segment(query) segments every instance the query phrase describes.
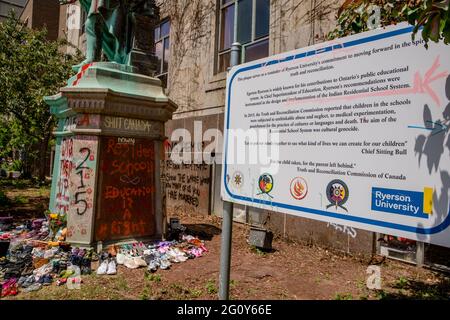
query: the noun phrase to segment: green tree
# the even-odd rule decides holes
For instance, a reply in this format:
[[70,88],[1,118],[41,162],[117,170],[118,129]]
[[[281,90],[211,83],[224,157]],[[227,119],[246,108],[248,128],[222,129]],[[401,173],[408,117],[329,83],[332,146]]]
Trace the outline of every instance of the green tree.
[[50,114],[49,107],[43,100],[44,96],[56,94],[70,76],[72,72],[71,66],[76,63],[76,58],[62,53],[60,47],[67,44],[65,40],[50,41],[46,38],[47,30],[32,30],[23,25],[12,13],[7,20],[0,24],[0,151],[8,152],[14,149],[19,150],[26,155],[23,168],[25,175],[31,175],[32,170],[30,163],[37,163],[38,178],[42,181],[45,177],[46,163],[46,156],[52,137],[52,131],[55,124],[55,118]]
[[346,0],[340,8],[337,15],[338,21],[338,27],[329,34],[329,39],[337,38],[369,30],[374,26],[381,27],[406,21],[415,26],[413,34],[413,38],[420,31],[427,47],[428,40],[436,42],[442,41],[446,44],[450,44],[450,19],[449,0],[408,0],[404,1],[394,0]]

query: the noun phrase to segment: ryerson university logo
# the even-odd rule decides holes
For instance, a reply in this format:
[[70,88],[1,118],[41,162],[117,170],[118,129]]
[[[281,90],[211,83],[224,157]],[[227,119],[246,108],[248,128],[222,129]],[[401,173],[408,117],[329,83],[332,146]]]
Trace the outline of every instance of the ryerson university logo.
[[372,187],[372,204],[371,209],[375,211],[385,212],[417,217],[427,219],[432,210],[433,188],[424,188],[423,192],[382,188]]

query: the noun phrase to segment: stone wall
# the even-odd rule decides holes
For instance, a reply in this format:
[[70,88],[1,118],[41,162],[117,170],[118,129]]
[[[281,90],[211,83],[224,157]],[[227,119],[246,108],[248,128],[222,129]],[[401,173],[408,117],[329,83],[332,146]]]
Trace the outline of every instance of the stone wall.
[[178,141],[167,140],[165,144],[165,152],[164,179],[166,183],[166,190],[167,208],[169,213],[181,210],[185,212],[196,212],[204,214],[210,214],[213,207],[213,166],[204,162],[199,163],[195,161],[194,152],[197,152],[197,156],[204,156],[200,154],[210,143],[214,143],[214,140],[202,143],[203,137],[208,130],[221,130],[223,122],[223,113],[217,113],[213,115],[200,116],[187,118],[181,118],[170,121],[166,124],[165,132],[167,137],[175,137],[172,133],[178,129],[185,129],[183,138],[189,136],[193,139],[188,153],[191,163],[178,164],[171,161],[172,152],[179,152],[174,150],[174,146],[182,141],[181,137]]

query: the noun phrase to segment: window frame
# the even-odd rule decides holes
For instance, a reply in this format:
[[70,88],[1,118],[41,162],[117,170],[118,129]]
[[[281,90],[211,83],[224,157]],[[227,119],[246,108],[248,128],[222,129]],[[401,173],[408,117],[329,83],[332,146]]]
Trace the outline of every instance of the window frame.
[[[239,0],[231,0],[225,4],[223,4],[223,0],[217,0],[218,6],[217,17],[218,21],[217,26],[217,37],[216,46],[215,61],[214,74],[219,74],[227,71],[225,70],[219,72],[219,68],[220,60],[221,56],[227,54],[231,52],[231,47],[227,49],[221,50],[220,49],[222,38],[222,26],[223,22],[222,15],[223,10],[230,6],[234,6],[233,36],[232,44],[233,43],[237,42],[238,32],[238,20],[239,4]],[[256,3],[258,0],[252,0],[251,36],[250,41],[244,44],[241,44],[240,64],[245,62],[246,51],[247,47],[251,46],[264,41],[269,41],[270,33],[270,0],[269,1],[269,29],[267,35],[256,38]]]
[[[164,87],[168,87],[169,70],[170,48],[170,38],[171,22],[169,18],[164,18],[166,19],[161,20],[155,27],[153,31],[154,36],[155,54],[156,52],[156,47],[157,43],[161,42],[162,48],[162,53],[161,62],[155,74],[155,77],[158,78],[166,77],[166,81],[165,85],[163,82]],[[168,47],[169,45],[169,57],[167,60],[167,71],[164,72],[165,48],[165,44],[167,40],[169,42]],[[162,37],[161,36],[161,26],[165,24],[165,23],[169,23],[169,30],[168,34]],[[158,33],[159,37],[157,39],[155,34],[157,29],[159,29]]]

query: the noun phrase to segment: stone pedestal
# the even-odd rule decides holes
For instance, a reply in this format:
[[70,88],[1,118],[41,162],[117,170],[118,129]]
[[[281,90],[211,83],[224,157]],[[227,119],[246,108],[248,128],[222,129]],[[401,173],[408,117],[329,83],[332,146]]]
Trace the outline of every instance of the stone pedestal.
[[125,240],[162,237],[164,222],[160,181],[160,160],[163,155],[164,123],[171,118],[176,107],[164,93],[159,79],[137,74],[133,67],[110,63],[94,63],[84,67],[80,73],[68,81],[68,85],[60,90],[60,94],[44,98],[59,121],[55,132],[56,146],[50,204],[50,212],[67,215],[67,241],[80,246],[91,246],[98,242],[107,243]]

